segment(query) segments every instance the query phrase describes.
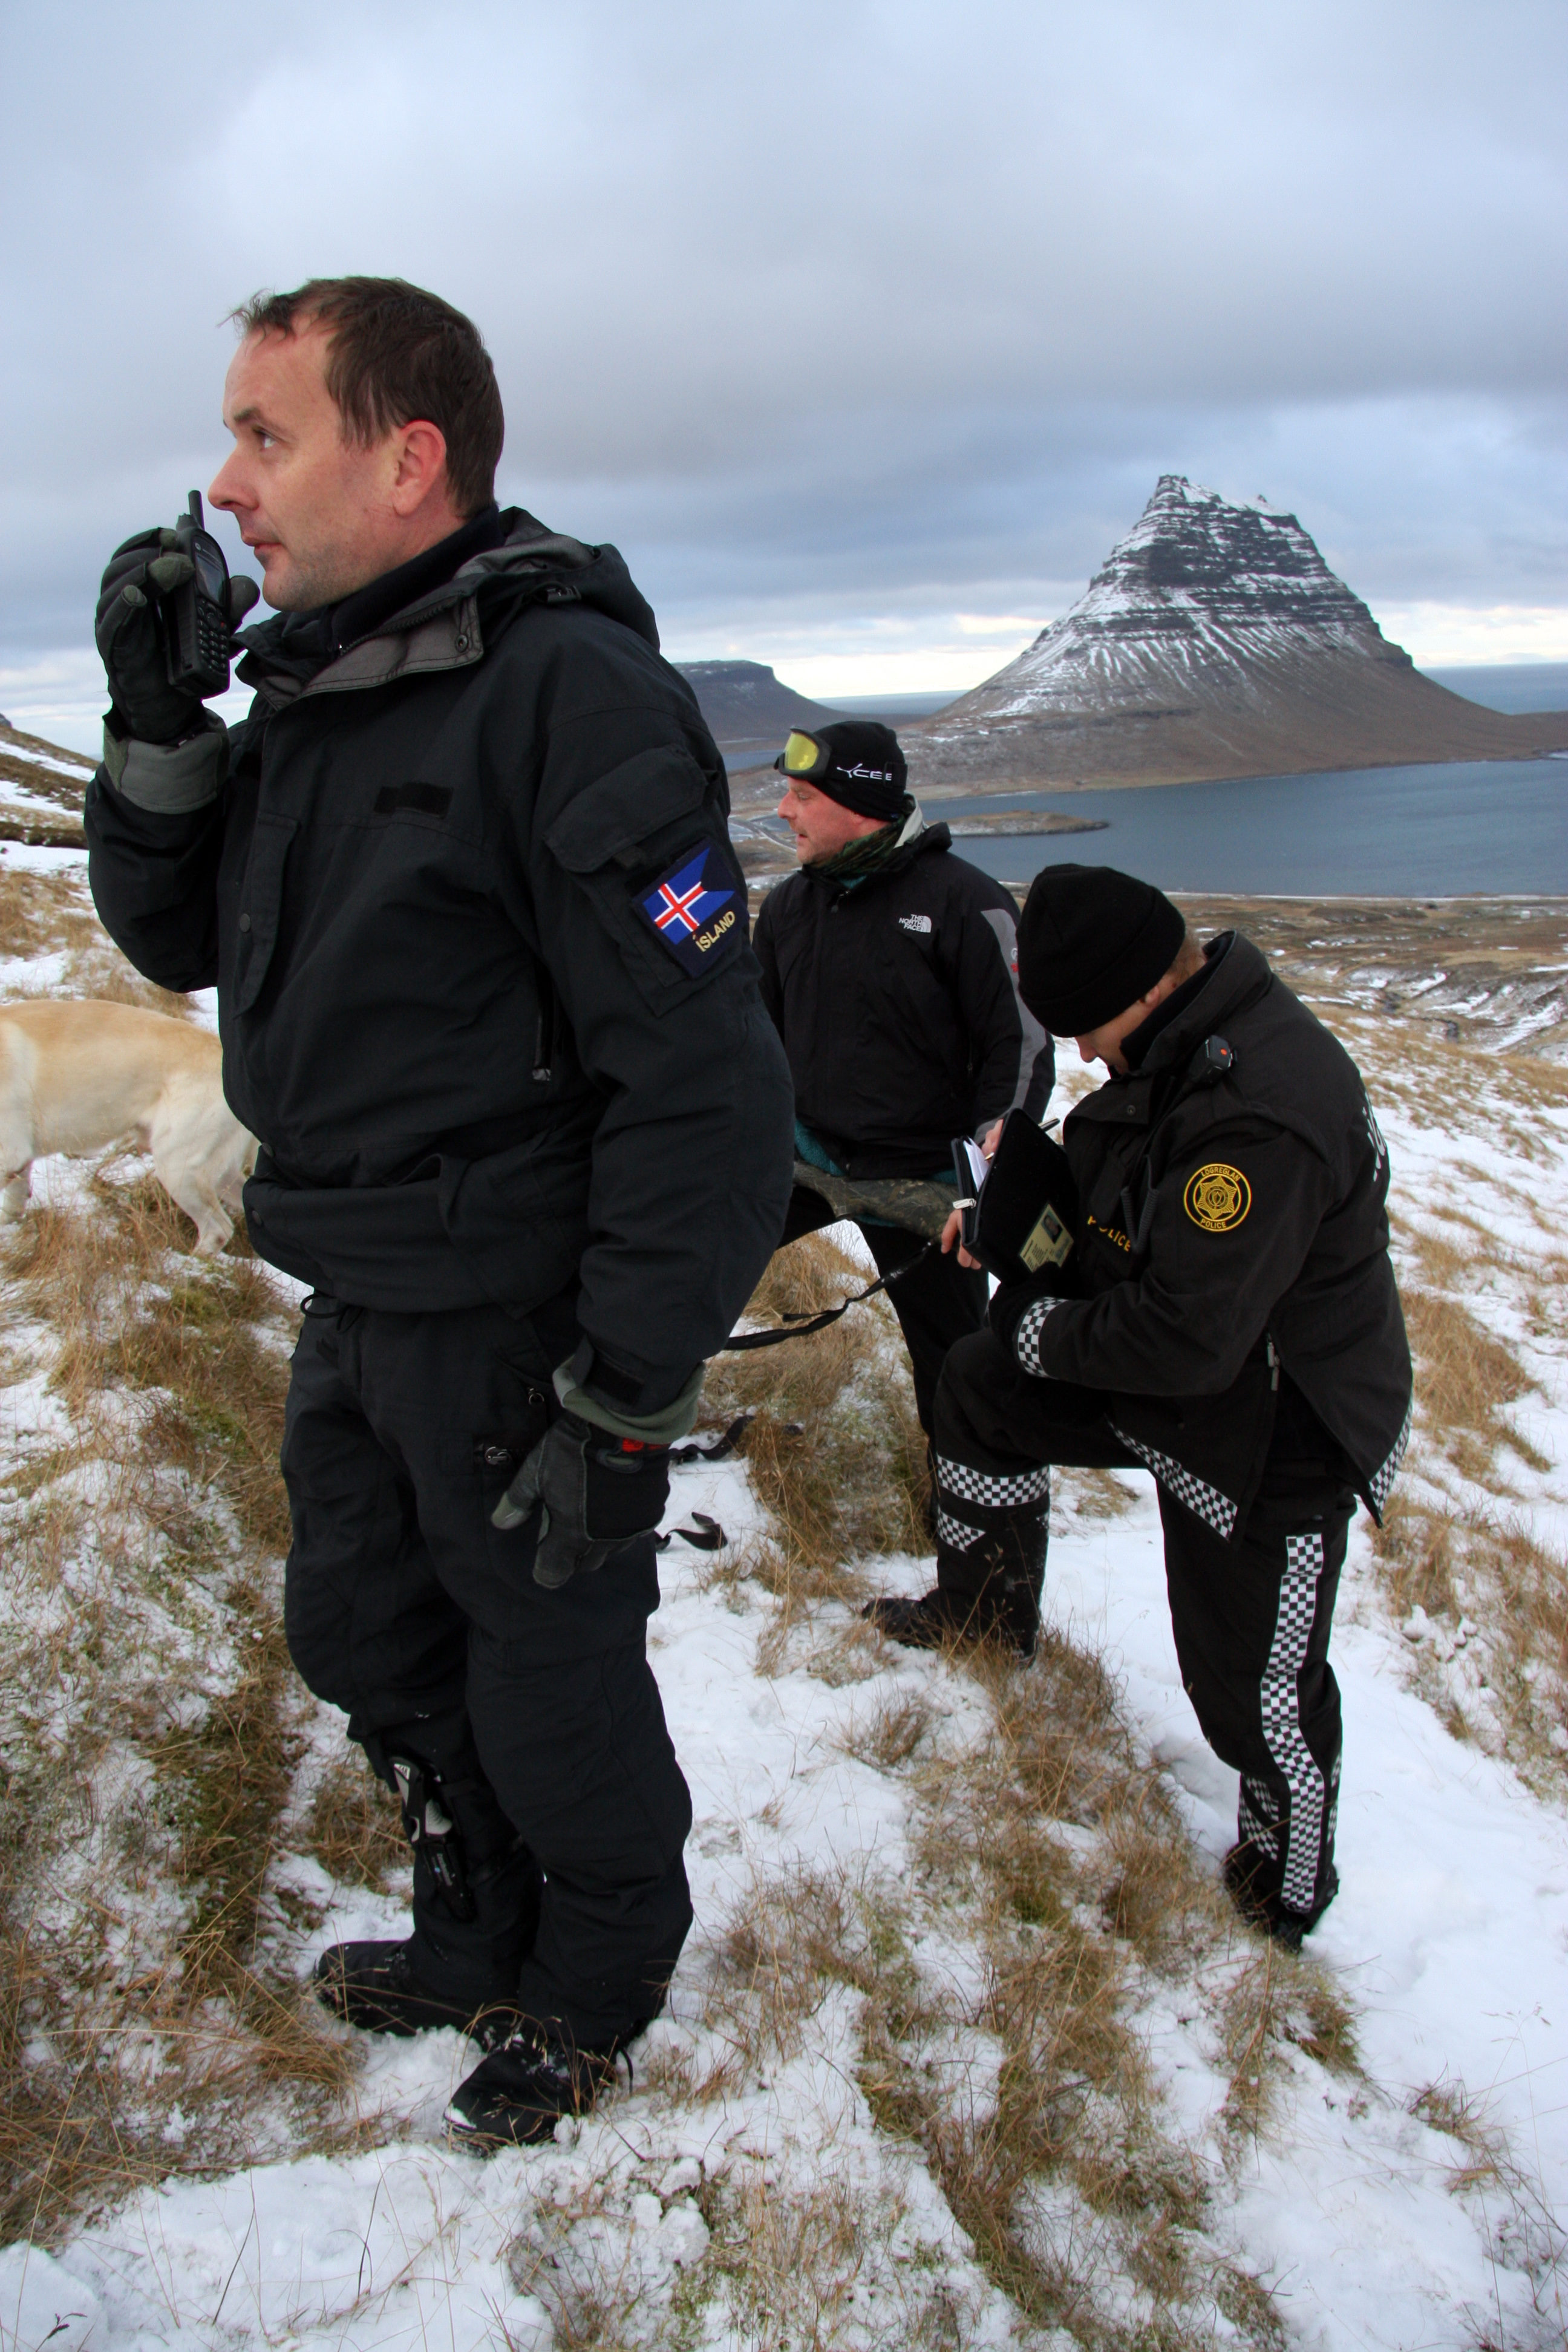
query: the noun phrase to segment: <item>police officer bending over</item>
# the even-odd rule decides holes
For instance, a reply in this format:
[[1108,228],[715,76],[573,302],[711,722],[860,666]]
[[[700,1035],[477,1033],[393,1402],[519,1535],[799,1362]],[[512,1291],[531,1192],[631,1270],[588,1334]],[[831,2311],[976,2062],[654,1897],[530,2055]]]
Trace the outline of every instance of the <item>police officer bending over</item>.
[[868,1611],[893,1638],[918,1645],[992,1631],[1026,1657],[1037,1640],[1048,1522],[1048,1464],[1150,1468],[1157,1480],[1173,1631],[1184,1684],[1210,1746],[1241,1774],[1237,1843],[1226,1859],[1226,1879],[1244,1913],[1295,1945],[1337,1891],[1332,1853],[1341,1748],[1340,1695],[1326,1656],[1334,1600],[1357,1496],[1381,1514],[1409,1435],[1411,1365],[1387,1244],[1388,1156],[1354,1064],[1243,935],[1228,931],[1200,950],[1173,906],[1153,887],[1110,870],[1056,866],[1036,878],[1019,925],[1019,985],[1039,1020],[1111,1073],[1068,1117],[1063,1138],[1079,1197],[1074,1297],[1053,1273],[995,1293],[985,1330],[950,1353],[936,1400],[938,1586],[921,1601],[881,1600]]
[[113,703],[86,811],[93,894],[107,928],[142,973],[178,992],[216,983],[227,1099],[263,1143],[245,1206],[258,1253],[313,1286],[292,1369],[282,1461],[292,1516],[286,1622],[294,1663],[399,1795],[415,1856],[413,1934],[403,1943],[339,1945],[317,1967],[320,1995],[353,2025],[395,2033],[468,2024],[488,2053],[454,2095],[448,2122],[476,2145],[536,2138],[593,2099],[618,2050],[658,2009],[692,1916],[681,1856],[691,1811],[644,1649],[670,1444],[692,1424],[704,1357],[726,1338],[773,1246],[790,1184],[789,1082],[746,941],[744,887],[729,849],[725,773],[685,681],[659,658],[654,618],[614,548],[585,546],[492,500],[503,415],[488,353],[466,318],[403,282],[351,278],[247,305],[223,409],[237,446],[211,489],[258,555],[278,617],[243,634],[251,713],[233,732],[170,683],[155,616],[181,561],[153,530],[121,548],[106,572],[97,626]]
[[[764,999],[783,1038],[795,1086],[797,1155],[810,1166],[857,1180],[951,1178],[952,1137],[983,1134],[1011,1107],[1043,1117],[1055,1074],[1050,1039],[1019,998],[1016,977],[1016,903],[1004,887],[951,852],[948,827],[927,824],[906,788],[906,761],[892,730],[870,721],[845,721],[790,737],[777,765],[787,780],[779,812],[793,829],[801,869],[765,898],[755,927]],[[882,1276],[910,1268],[889,1287],[910,1354],[918,1413],[929,1438],[935,1383],[949,1346],[981,1327],[986,1307],[985,1277],[951,1255],[920,1257],[921,1237],[890,1221],[868,1217],[860,1226]],[[820,1192],[796,1184],[780,1246],[836,1216]]]

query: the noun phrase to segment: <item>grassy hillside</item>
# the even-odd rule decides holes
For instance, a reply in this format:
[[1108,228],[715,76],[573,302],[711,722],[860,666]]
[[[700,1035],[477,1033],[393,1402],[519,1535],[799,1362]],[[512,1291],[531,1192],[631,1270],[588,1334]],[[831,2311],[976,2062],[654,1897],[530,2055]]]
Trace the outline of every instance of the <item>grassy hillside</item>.
[[[49,1167],[27,1220],[0,1233],[0,1402],[11,1440],[0,1485],[0,2190],[6,2239],[41,2251],[0,2258],[0,2344],[26,2294],[90,2298],[94,2352],[137,2345],[939,2347],[1542,2343],[1563,2319],[1563,2132],[1547,2117],[1531,2137],[1512,2057],[1479,2074],[1477,2041],[1404,1952],[1440,1948],[1448,1896],[1381,1892],[1413,1858],[1350,1841],[1346,1895],[1300,1959],[1238,1927],[1216,1889],[1214,1824],[1228,1801],[1166,1679],[1155,1524],[1142,1478],[1064,1472],[1054,1497],[1049,1637],[1026,1672],[985,1654],[936,1661],[883,1647],[855,1614],[864,1594],[923,1580],[923,1453],[890,1313],[873,1304],[808,1340],[715,1367],[705,1417],[752,1413],[742,1462],[679,1474],[670,1522],[702,1507],[725,1526],[723,1551],[668,1550],[654,1658],[697,1808],[689,1858],[699,1916],[669,2004],[602,2113],[547,2147],[481,2166],[442,2147],[440,2105],[474,2053],[453,2033],[392,2046],[332,2027],[301,1992],[312,1954],[342,1934],[397,1933],[408,1879],[384,1799],[289,1669],[279,1612],[286,1519],[275,1464],[295,1298],[237,1239],[212,1265],[134,1156]],[[1561,1827],[1568,1783],[1568,1609],[1562,1395],[1568,1077],[1552,1066],[1341,1007],[1394,1149],[1402,1278],[1420,1365],[1417,1445],[1384,1536],[1358,1535],[1345,1599],[1349,1801],[1390,1808],[1402,1755],[1422,1757],[1421,1866],[1452,1861],[1467,1790],[1490,1843],[1492,1979],[1442,1969],[1473,2011],[1510,2008],[1509,1942],[1533,1951],[1528,1894]],[[92,923],[78,871],[0,871],[3,985],[147,996]],[[751,1309],[762,1320],[837,1298],[859,1270],[828,1235],[778,1256]]]

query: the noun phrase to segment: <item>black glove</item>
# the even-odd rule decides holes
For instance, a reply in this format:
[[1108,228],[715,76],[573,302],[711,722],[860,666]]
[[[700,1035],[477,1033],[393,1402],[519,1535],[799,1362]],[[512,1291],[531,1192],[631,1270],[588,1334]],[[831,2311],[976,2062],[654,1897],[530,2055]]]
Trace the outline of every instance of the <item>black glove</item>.
[[492,1514],[492,1524],[504,1530],[520,1527],[542,1505],[532,1574],[534,1582],[551,1591],[564,1585],[578,1570],[595,1571],[629,1542],[657,1528],[666,1507],[669,1485],[668,1447],[620,1439],[568,1412],[561,1415],[531,1451]]
[[986,1327],[998,1338],[1011,1360],[1020,1362],[1025,1370],[1037,1372],[1038,1367],[1017,1354],[1018,1328],[1026,1310],[1037,1302],[1052,1303],[1071,1294],[1060,1270],[1051,1266],[1026,1280],[1001,1286],[992,1297],[986,1311]]
[[[95,620],[95,638],[107,675],[112,701],[130,735],[151,743],[170,743],[195,730],[203,707],[199,699],[169,686],[166,639],[153,602],[195,576],[191,557],[177,551],[174,530],[158,528],[136,535],[115,551],[103,575]],[[255,582],[238,574],[227,583],[227,611],[233,627],[259,598]]]

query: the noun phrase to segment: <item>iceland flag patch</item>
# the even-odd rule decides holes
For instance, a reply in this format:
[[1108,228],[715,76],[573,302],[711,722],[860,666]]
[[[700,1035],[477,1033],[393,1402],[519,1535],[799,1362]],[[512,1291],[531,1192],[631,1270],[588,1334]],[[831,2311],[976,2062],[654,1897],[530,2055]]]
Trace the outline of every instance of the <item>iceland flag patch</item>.
[[704,844],[695,854],[658,880],[651,891],[637,901],[648,923],[683,969],[693,974],[700,974],[723,957],[745,934],[736,891],[719,869],[727,887],[713,887],[708,880],[709,864],[717,857],[713,844]]

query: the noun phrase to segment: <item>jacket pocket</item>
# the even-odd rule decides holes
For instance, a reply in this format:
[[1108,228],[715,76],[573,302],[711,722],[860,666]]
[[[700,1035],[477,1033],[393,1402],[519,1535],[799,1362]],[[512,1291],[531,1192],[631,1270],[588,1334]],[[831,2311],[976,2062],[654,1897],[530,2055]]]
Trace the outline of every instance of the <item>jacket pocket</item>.
[[689,992],[712,970],[721,969],[750,938],[745,887],[718,809],[708,804],[709,780],[689,751],[673,744],[642,752],[577,794],[544,834],[546,847],[585,893],[644,998],[658,1011]]
[[243,1013],[254,1004],[265,981],[277,941],[280,915],[282,888],[289,845],[297,827],[296,818],[268,813],[258,813],[249,856],[240,890],[233,1002],[235,1009]]
[[663,828],[702,806],[709,782],[694,757],[681,746],[666,744],[640,752],[575,795],[545,833],[546,845],[561,864],[575,875],[595,872],[612,859],[623,865],[641,863],[641,845]]

